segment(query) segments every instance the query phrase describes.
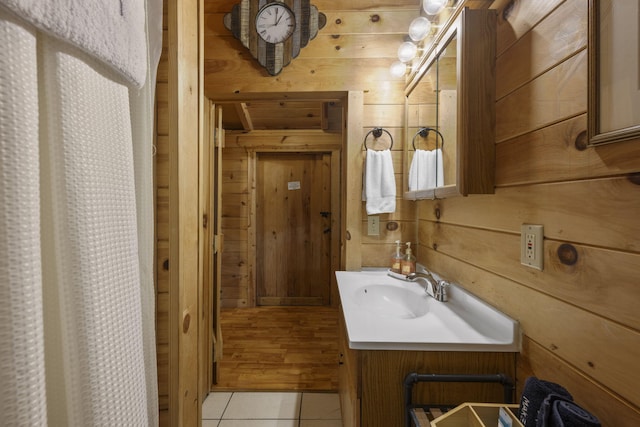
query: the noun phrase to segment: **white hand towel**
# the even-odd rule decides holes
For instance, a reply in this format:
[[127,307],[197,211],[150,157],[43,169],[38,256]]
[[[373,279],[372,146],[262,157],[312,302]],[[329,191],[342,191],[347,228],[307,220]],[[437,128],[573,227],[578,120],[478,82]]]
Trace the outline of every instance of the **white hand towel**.
[[364,186],[363,193],[366,206],[367,214],[370,215],[395,212],[396,202],[396,186],[391,151],[387,149],[382,151],[370,150],[366,152]]
[[410,166],[409,175],[409,190],[414,191],[430,189],[443,186],[444,182],[443,163],[442,149],[430,150],[426,150],[416,149]]

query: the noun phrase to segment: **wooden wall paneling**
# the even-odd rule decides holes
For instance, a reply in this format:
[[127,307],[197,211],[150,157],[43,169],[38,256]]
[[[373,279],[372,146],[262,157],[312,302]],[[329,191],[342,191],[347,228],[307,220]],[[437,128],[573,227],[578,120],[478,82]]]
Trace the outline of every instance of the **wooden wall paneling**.
[[243,152],[246,158],[246,148],[256,149],[263,148],[273,151],[278,147],[288,150],[295,148],[307,148],[311,147],[318,148],[322,147],[327,149],[340,148],[341,144],[341,135],[339,134],[313,130],[309,131],[291,130],[283,130],[279,131],[255,131],[250,133],[238,132],[227,132],[226,145],[225,153],[231,148],[242,148],[235,153],[241,158]]
[[331,159],[331,168],[330,177],[332,178],[330,183],[331,187],[331,199],[330,204],[331,208],[330,223],[331,249],[330,247],[331,258],[330,262],[332,270],[330,274],[331,281],[330,298],[332,307],[338,307],[339,301],[339,294],[336,277],[333,271],[342,269],[341,257],[342,235],[342,225],[343,218],[341,217],[342,209],[341,210],[342,202],[342,184],[340,180],[342,176],[342,168],[343,160],[342,155],[343,151],[342,147],[332,152]]
[[[619,419],[639,419],[640,410],[619,396],[617,388],[613,393],[590,375],[594,372],[603,375],[602,369],[615,371],[615,381],[622,381],[622,391],[637,400],[634,382],[625,376],[635,369],[635,363],[620,353],[619,340],[625,342],[626,349],[637,346],[638,338],[637,333],[618,324],[613,324],[614,330],[607,329],[611,323],[593,313],[582,311],[571,305],[549,297],[482,268],[425,247],[418,261],[430,265],[437,265],[437,272],[445,277],[456,277],[455,281],[473,293],[519,321],[523,330],[525,343],[518,367],[518,389],[520,393],[527,375],[534,374],[541,378],[560,383],[567,387],[577,401],[582,403],[586,409],[598,416],[604,426],[635,425],[614,422]],[[610,404],[623,412],[612,416],[609,410],[602,412],[597,409]],[[537,348],[544,348],[544,358],[539,352],[531,352],[530,340],[535,341]],[[560,354],[566,357],[567,352],[580,353],[573,360],[562,358]],[[614,357],[610,360],[598,355],[601,351]],[[589,357],[595,354],[601,361],[596,363]],[[599,338],[609,339],[608,348]],[[555,371],[555,366],[562,366],[562,373]],[[596,407],[586,404],[600,400]],[[524,369],[520,368],[522,363],[531,364]],[[620,339],[615,336],[616,332],[622,332]],[[571,337],[572,332],[579,336]],[[627,337],[633,337],[631,342]]]
[[359,91],[349,91],[348,98],[346,120],[348,124],[345,134],[343,158],[343,168],[342,191],[344,203],[342,210],[342,216],[345,220],[341,232],[342,251],[341,260],[341,267],[347,270],[359,270],[362,264],[360,223],[362,216],[362,165],[363,159],[361,147],[361,142],[365,134],[363,130],[364,117],[363,112],[363,93]]
[[[416,17],[416,12],[411,9],[398,10],[394,9],[371,9],[366,13],[354,10],[344,10],[342,4],[339,10],[322,11],[327,17],[327,23],[324,28],[320,30],[315,40],[319,37],[331,35],[373,35],[405,33],[410,23]],[[230,36],[230,31],[223,26],[223,17],[226,12],[206,13],[205,18],[205,36]],[[314,45],[313,41],[308,45],[309,49]],[[321,46],[326,43],[314,43]],[[305,52],[306,48],[300,52]]]
[[630,252],[640,252],[640,242],[637,238],[640,234],[640,223],[637,219],[640,211],[640,185],[636,184],[635,175],[589,180],[583,180],[517,187],[509,187],[501,189],[496,197],[486,196],[475,196],[471,199],[452,199],[442,200],[430,205],[424,204],[419,206],[418,212],[419,218],[436,221],[436,209],[439,209],[441,222],[515,233],[519,233],[521,223],[536,223],[545,225],[545,238],[560,240]]
[[581,372],[577,371],[571,366],[554,357],[553,352],[532,340],[525,338],[522,352],[528,362],[532,364],[531,368],[543,378],[553,378],[570,390],[574,391],[581,390],[581,394],[575,397],[578,404],[590,408],[593,412],[598,414],[603,426],[633,426],[640,425],[640,410],[632,407],[585,377]]
[[[448,279],[461,284],[474,293],[521,322],[524,334],[524,344],[518,367],[520,392],[525,377],[533,375],[563,384],[585,408],[597,415],[604,425],[636,425],[640,413],[634,362],[639,357],[640,325],[631,302],[639,298],[637,286],[640,225],[635,220],[640,212],[638,176],[638,140],[584,150],[586,123],[586,10],[584,1],[566,2],[557,1],[529,2],[516,0],[500,10],[497,72],[502,78],[497,105],[496,172],[498,186],[496,195],[418,202],[419,244],[418,260]],[[545,228],[544,245],[545,266],[543,271],[527,269],[519,264],[520,228],[521,223],[543,224]],[[560,262],[559,249],[566,243],[578,254],[575,264],[566,256]]]
[[156,189],[156,240],[169,241],[170,237],[170,191],[168,187],[161,187]]
[[[520,233],[515,234],[428,222],[420,225],[420,243],[432,249],[437,244],[437,251],[461,259],[470,260],[476,265],[586,310],[599,313],[604,317],[640,331],[640,320],[637,315],[637,302],[640,298],[640,289],[635,282],[640,270],[640,254],[583,245],[563,240],[556,240],[546,237],[544,243],[544,271],[532,270],[520,265]],[[577,258],[574,265],[565,265],[559,258],[558,253],[562,244],[569,244],[575,249]],[[612,264],[617,267],[609,269]]]
[[505,7],[500,10],[497,31],[497,54],[499,55],[529,31],[542,19],[551,13],[566,0],[542,0],[533,2],[528,0],[515,0],[507,3]]
[[[348,59],[354,58],[367,59],[383,57],[392,57],[396,55],[399,42],[398,33],[392,34],[332,34],[323,29],[316,38],[311,41],[305,48],[301,50],[299,56],[292,61],[303,59],[337,58]],[[249,60],[254,60],[244,54],[250,54],[239,41],[230,38],[230,33],[218,35],[207,35],[206,56],[226,60],[236,59],[240,56]],[[226,42],[224,46],[218,47],[215,41],[224,38]],[[411,20],[405,24],[405,33]]]
[[500,99],[521,85],[533,79],[587,46],[587,22],[588,0],[572,0],[561,4],[554,13],[541,21],[497,58],[496,67],[497,71],[496,84],[496,99]]
[[160,293],[157,295],[156,306],[157,310],[156,321],[156,340],[158,345],[169,345],[169,336],[170,332],[169,321],[169,292],[164,293]]
[[222,212],[224,217],[231,217],[241,219],[248,219],[248,194],[229,193],[225,194]]
[[[250,58],[242,59],[206,59],[205,64],[205,71],[206,75],[205,90],[207,95],[215,99],[216,93],[234,93],[304,91],[318,92],[326,90],[327,82],[335,82],[335,88],[347,90],[364,90],[374,91],[381,90],[385,91],[385,86],[380,84],[389,80],[389,67],[391,58],[354,59],[328,58],[310,59],[298,57],[291,62],[275,80],[264,75],[261,67]],[[222,77],[234,74],[234,79],[230,81]]]
[[169,419],[172,426],[194,426],[200,424],[201,404],[198,394],[198,354],[199,307],[198,254],[198,233],[200,222],[198,211],[198,142],[202,135],[201,105],[202,95],[202,67],[199,52],[201,45],[198,34],[201,0],[189,0],[181,2],[167,2],[168,50],[168,131],[171,163],[169,204],[171,231],[170,235],[171,291],[169,295]]
[[155,172],[155,184],[157,188],[168,188],[170,179],[169,175],[170,165],[168,137],[164,135],[158,135],[156,138]]
[[168,411],[169,379],[169,350],[167,344],[159,344],[157,347],[157,352],[156,356],[157,358],[158,380],[159,408],[160,411]]
[[496,122],[496,142],[500,142],[505,140],[586,112],[587,100],[586,88],[587,84],[587,54],[584,50],[543,74],[500,100],[496,104],[496,116],[501,118]]
[[170,290],[170,276],[169,269],[170,245],[168,240],[158,240],[156,243],[156,293],[168,293]]
[[[329,10],[344,9],[344,2],[341,0],[313,0],[313,4],[318,7],[319,11],[325,12]],[[234,2],[227,2],[207,1],[204,9],[205,13],[213,13],[226,12],[230,10]],[[416,9],[415,2],[411,0],[399,0],[396,2],[387,1],[383,2],[379,2],[378,8],[392,7],[395,9]],[[349,3],[349,10],[364,11],[372,8],[370,0],[354,0]]]
[[[615,144],[606,144],[596,148],[586,149],[586,128],[587,124],[586,113],[578,116],[500,143],[496,148],[496,187],[516,185],[576,180],[587,178],[595,178],[615,175],[630,174],[630,178],[638,169],[638,158],[640,158],[640,145],[637,140],[622,142]],[[526,156],[520,155],[527,152]]]
[[[154,180],[155,218],[155,249],[156,265],[155,274],[156,300],[156,356],[158,376],[159,427],[168,427],[171,423],[169,405],[169,390],[170,386],[169,367],[169,303],[170,278],[169,211],[170,159],[170,145],[168,135],[169,126],[168,107],[168,36],[166,19],[164,19],[163,28],[163,47],[158,67],[155,101],[155,137],[156,154],[154,158]],[[163,17],[166,17],[167,2],[163,0]]]
[[370,127],[385,127],[402,129],[404,125],[404,116],[405,110],[404,101],[399,104],[377,104],[373,105],[365,104],[363,114],[363,125],[365,128]]

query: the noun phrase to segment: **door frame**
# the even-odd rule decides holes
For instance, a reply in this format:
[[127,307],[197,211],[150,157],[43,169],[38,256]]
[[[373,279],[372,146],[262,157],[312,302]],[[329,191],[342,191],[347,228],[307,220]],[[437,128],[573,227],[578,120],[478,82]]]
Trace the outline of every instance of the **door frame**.
[[249,199],[248,256],[249,269],[248,307],[253,307],[257,306],[257,279],[256,268],[258,260],[257,245],[257,193],[256,176],[258,157],[260,153],[293,153],[316,154],[330,154],[331,162],[331,230],[330,261],[331,274],[330,293],[330,304],[336,307],[338,302],[337,283],[334,272],[340,269],[341,262],[340,258],[341,214],[341,157],[342,150],[338,148],[299,146],[275,147],[263,147],[247,148],[249,159],[248,167]]

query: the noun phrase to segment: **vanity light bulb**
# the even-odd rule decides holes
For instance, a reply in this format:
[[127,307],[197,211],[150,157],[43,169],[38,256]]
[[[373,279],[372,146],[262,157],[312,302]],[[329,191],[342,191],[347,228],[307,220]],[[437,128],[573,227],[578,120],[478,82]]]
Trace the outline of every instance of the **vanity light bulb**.
[[408,41],[401,44],[398,49],[398,57],[400,61],[405,63],[410,61],[416,56],[417,52],[417,46],[413,43]]
[[446,5],[448,0],[423,0],[423,8],[425,12],[429,15],[436,15],[440,13],[444,9]]
[[429,33],[431,29],[431,22],[425,17],[422,16],[417,18],[412,21],[409,27],[409,36],[413,41],[418,42],[424,39]]
[[406,64],[400,61],[395,61],[390,67],[390,74],[394,77],[395,77],[399,78],[404,76],[406,72],[407,68]]

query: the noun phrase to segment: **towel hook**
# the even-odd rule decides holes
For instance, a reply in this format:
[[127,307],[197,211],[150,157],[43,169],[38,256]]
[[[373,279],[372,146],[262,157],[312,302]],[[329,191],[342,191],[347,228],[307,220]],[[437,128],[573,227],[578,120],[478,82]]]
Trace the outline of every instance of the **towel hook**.
[[384,132],[388,135],[390,139],[390,143],[389,150],[391,150],[393,146],[393,138],[391,134],[385,129],[384,128],[376,127],[370,131],[366,134],[364,140],[364,144],[365,150],[368,150],[367,143],[367,139],[372,133],[375,139],[376,139],[381,137],[383,132]]
[[429,134],[430,131],[434,131],[436,134],[436,148],[438,148],[438,135],[440,138],[440,149],[443,149],[444,142],[444,138],[441,132],[434,128],[428,127],[422,127],[414,136],[412,142],[412,144],[414,151],[416,150],[415,141],[419,134],[422,138],[426,138]]

